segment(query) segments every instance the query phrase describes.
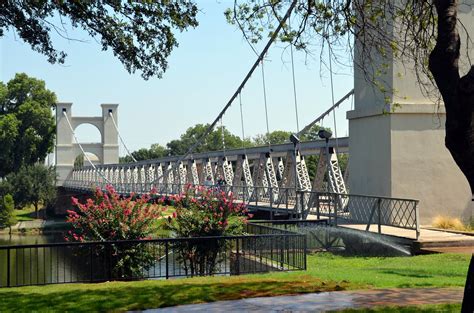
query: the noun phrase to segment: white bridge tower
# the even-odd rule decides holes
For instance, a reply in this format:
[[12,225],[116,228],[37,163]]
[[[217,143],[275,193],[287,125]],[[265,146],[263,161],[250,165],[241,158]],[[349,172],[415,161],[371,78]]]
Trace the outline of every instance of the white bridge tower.
[[[80,124],[90,124],[96,127],[99,131],[101,135],[101,142],[95,143],[80,143],[85,152],[92,153],[98,157],[99,164],[113,164],[119,162],[119,155],[118,132],[114,124],[114,120],[118,121],[118,104],[102,104],[102,116],[96,117],[77,117],[72,115],[72,103],[57,103],[56,108],[56,145],[55,149],[57,180],[57,186],[63,186],[63,184],[72,171],[76,157],[82,154],[79,144],[75,141],[71,127],[75,130]],[[72,126],[69,126],[68,120]]]

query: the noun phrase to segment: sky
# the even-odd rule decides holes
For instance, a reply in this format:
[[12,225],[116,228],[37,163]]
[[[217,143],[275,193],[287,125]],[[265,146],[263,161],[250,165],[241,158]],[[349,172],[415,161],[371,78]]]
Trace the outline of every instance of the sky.
[[[53,35],[53,41],[57,48],[65,50],[68,56],[64,65],[49,64],[44,56],[35,52],[11,31],[0,39],[0,79],[5,82],[14,77],[15,73],[23,72],[45,81],[47,88],[55,92],[59,102],[73,102],[72,116],[100,116],[100,103],[118,103],[118,128],[127,146],[131,151],[157,143],[164,145],[169,141],[177,138],[188,128],[198,123],[211,123],[225,105],[257,58],[238,29],[226,22],[223,12],[232,5],[233,1],[199,0],[198,5],[201,10],[198,16],[199,26],[177,35],[179,47],[175,48],[168,60],[170,66],[162,79],[152,78],[146,81],[141,78],[140,73],[129,74],[110,51],[102,51],[100,45],[82,30],[70,30],[70,36],[85,42],[69,41]],[[272,45],[265,62],[265,73],[269,126],[270,131],[277,130],[297,131],[294,103],[290,52],[282,44]],[[295,50],[294,61],[300,130],[332,105],[329,70],[322,64],[320,68],[319,51],[315,51],[316,58]],[[261,70],[257,69],[242,92],[245,136],[250,137],[266,132]],[[353,76],[349,68],[336,68],[334,76],[334,92],[336,101],[353,88]],[[232,133],[241,136],[240,106],[237,98],[224,117],[223,123]],[[100,142],[100,133],[92,125],[82,125],[75,130],[80,142]],[[351,108],[351,101],[347,101],[336,111],[337,136],[348,136],[348,126],[344,113]],[[334,129],[333,116],[325,119],[323,125]],[[256,46],[257,51],[262,50],[265,41]],[[121,146],[121,156],[126,153]]]

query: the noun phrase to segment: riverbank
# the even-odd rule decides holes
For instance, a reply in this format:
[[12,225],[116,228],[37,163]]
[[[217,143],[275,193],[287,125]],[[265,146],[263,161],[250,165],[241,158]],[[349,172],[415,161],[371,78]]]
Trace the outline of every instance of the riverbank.
[[[44,234],[62,232],[68,230],[71,226],[63,219],[49,219],[45,220],[39,219],[33,219],[35,220],[20,221],[15,225],[11,227],[11,233],[14,234],[23,234],[27,233],[38,234]],[[10,234],[10,228],[0,229],[0,234]]]

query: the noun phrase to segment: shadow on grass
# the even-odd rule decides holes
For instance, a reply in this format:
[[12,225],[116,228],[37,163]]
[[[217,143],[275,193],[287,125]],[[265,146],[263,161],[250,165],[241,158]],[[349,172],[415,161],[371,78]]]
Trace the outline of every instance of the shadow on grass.
[[[425,312],[429,313],[434,312],[445,312],[443,313],[451,312],[456,313],[460,312],[461,308],[461,304],[442,304],[438,305],[430,305],[408,306],[381,306],[372,308],[349,309],[337,311],[339,313],[356,313],[360,312],[369,313],[378,313],[382,312],[387,313],[414,313]],[[328,311],[331,312],[337,312],[335,311]]]
[[62,285],[6,289],[0,290],[0,311],[40,311],[44,310],[88,312],[93,311],[121,311],[163,307],[184,304],[208,302],[255,297],[341,290],[345,290],[349,284],[345,282],[339,284],[331,282],[323,282],[315,279],[311,281],[285,281],[261,280],[257,282],[246,282],[237,280],[231,283],[182,283],[174,282],[170,283],[154,282],[120,283],[116,282],[92,285]]
[[[36,219],[37,217],[36,213],[34,210],[28,209],[15,209],[15,214],[17,221],[31,221]],[[44,216],[45,213],[43,209],[39,209],[38,212],[40,218]]]
[[432,278],[436,276],[427,273],[423,271],[405,269],[402,270],[387,270],[381,271],[381,273],[386,274],[401,276],[405,277],[418,278]]

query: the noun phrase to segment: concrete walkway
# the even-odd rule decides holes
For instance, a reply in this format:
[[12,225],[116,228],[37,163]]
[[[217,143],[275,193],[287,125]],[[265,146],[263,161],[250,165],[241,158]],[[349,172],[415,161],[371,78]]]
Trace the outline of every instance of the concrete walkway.
[[253,298],[230,301],[220,301],[211,303],[188,305],[159,309],[146,310],[142,312],[204,312],[208,313],[217,312],[308,312],[323,312],[333,310],[340,310],[350,308],[365,308],[379,306],[409,306],[427,304],[462,303],[463,292],[463,288],[422,288],[412,289],[408,288],[406,289],[386,289],[332,292],[314,293],[301,295]]

